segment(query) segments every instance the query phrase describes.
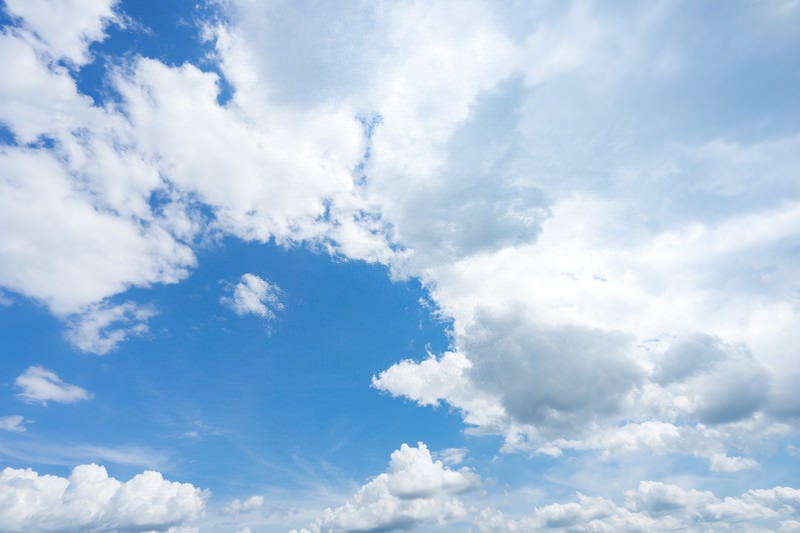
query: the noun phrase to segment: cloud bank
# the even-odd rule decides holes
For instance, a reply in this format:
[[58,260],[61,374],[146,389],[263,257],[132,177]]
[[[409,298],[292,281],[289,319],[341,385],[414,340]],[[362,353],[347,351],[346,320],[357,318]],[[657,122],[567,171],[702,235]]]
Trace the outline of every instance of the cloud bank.
[[68,478],[40,474],[30,469],[5,468],[0,474],[0,529],[6,532],[89,531],[162,531],[202,516],[209,493],[189,484],[166,481],[159,472],[146,471],[123,483],[109,476],[104,467],[93,464],[76,466]]

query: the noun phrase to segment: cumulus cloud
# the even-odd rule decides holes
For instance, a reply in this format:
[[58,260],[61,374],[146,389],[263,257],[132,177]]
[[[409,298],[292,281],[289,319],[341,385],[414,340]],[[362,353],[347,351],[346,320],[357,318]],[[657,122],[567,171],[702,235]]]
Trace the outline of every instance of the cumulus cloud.
[[105,39],[105,27],[112,22],[121,22],[114,8],[119,0],[99,0],[95,1],[75,0],[60,1],[44,0],[8,0],[5,5],[11,15],[22,18],[24,27],[33,33],[54,59],[64,58],[77,68],[91,60],[88,50],[90,43]]
[[4,431],[15,432],[23,432],[26,430],[25,425],[25,420],[23,416],[17,415],[9,415],[0,417],[0,430]]
[[578,493],[576,502],[554,503],[536,508],[532,515],[510,518],[497,510],[486,509],[476,517],[475,530],[483,532],[559,531],[618,531],[623,532],[646,531],[669,531],[676,530],[694,532],[708,531],[710,527],[716,531],[763,530],[783,530],[788,527],[800,504],[800,491],[789,487],[750,490],[739,496],[721,498],[708,491],[700,491],[654,481],[642,481],[636,489],[625,492],[625,502],[620,505],[607,498],[588,496]]
[[392,454],[388,470],[361,487],[346,504],[339,507],[326,509],[323,516],[298,533],[318,533],[324,531],[387,531],[412,528],[425,522],[433,521],[442,524],[467,517],[467,509],[457,496],[478,487],[481,479],[468,469],[453,470],[434,460],[425,444],[419,442],[416,448],[404,444]]
[[92,398],[92,394],[77,385],[66,383],[52,371],[40,366],[31,366],[22,374],[16,378],[15,383],[22,391],[17,395],[27,402],[38,402],[44,405],[49,401],[64,403],[71,403]]
[[[415,276],[426,285],[440,314],[452,320],[452,347],[423,361],[401,361],[374,378],[374,387],[428,406],[444,402],[458,409],[473,432],[502,434],[508,450],[525,449],[556,455],[563,449],[627,452],[644,448],[706,457],[714,470],[734,470],[755,464],[729,447],[760,435],[750,429],[786,424],[797,430],[798,333],[796,236],[800,227],[799,144],[791,90],[768,99],[729,79],[751,79],[750,64],[765,65],[776,87],[793,87],[774,57],[795,57],[797,11],[733,7],[734,16],[716,19],[664,4],[644,4],[623,15],[585,1],[520,10],[478,1],[451,6],[416,4],[325,7],[311,14],[290,4],[270,8],[251,1],[226,4],[228,17],[204,28],[217,67],[233,89],[230,100],[220,105],[220,76],[190,63],[172,67],[152,58],[134,57],[107,80],[119,95],[113,106],[96,106],[77,89],[68,69],[53,66],[47,55],[79,64],[90,60],[88,46],[116,16],[111,2],[82,5],[80,21],[61,27],[23,2],[8,3],[23,25],[0,36],[0,51],[7,74],[0,83],[0,117],[15,139],[0,150],[0,231],[9,236],[0,249],[0,285],[37,300],[73,324],[69,337],[81,349],[102,353],[147,327],[137,310],[100,303],[130,287],[179,282],[195,264],[193,242],[204,231],[277,244],[304,243],[345,257],[388,264],[394,277]],[[243,277],[229,301],[234,311],[272,318],[280,303],[265,280]],[[726,61],[730,35],[742,35],[737,61]],[[291,54],[262,53],[290,41]],[[165,198],[163,208],[150,205],[152,195]],[[702,37],[702,51],[689,45]]]
[[284,306],[280,299],[282,294],[281,289],[276,285],[272,284],[256,275],[245,272],[241,277],[240,281],[233,287],[233,295],[229,297],[224,297],[220,300],[228,306],[238,315],[253,314],[269,320],[276,318],[275,312],[282,310]]
[[166,481],[159,472],[146,471],[125,482],[109,477],[105,468],[94,464],[76,466],[68,478],[50,475],[42,475],[30,469],[5,468],[0,474],[0,520],[4,532],[38,532],[75,530],[92,531],[185,531],[180,524],[202,517],[209,493],[186,483]]

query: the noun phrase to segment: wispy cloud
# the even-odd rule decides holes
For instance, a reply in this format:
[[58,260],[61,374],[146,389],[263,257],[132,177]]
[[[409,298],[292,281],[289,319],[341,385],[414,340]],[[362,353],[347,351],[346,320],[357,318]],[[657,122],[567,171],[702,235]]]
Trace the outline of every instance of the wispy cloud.
[[17,415],[10,415],[6,416],[0,417],[0,430],[4,431],[15,432],[23,432],[26,430],[25,425],[25,420],[23,416]]
[[93,395],[77,385],[66,383],[52,371],[40,366],[31,366],[22,374],[16,378],[15,383],[22,391],[17,395],[22,399],[28,402],[37,402],[45,405],[49,401],[61,403],[73,403],[78,401],[91,399]]

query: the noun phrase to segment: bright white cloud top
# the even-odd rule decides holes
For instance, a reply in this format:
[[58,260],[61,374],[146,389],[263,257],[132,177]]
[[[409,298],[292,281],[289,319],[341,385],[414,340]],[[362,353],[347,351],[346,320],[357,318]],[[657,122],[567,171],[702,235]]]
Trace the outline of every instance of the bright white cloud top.
[[[799,529],[798,484],[800,345],[800,9],[796,2],[657,2],[612,6],[597,2],[272,3],[256,1],[176,2],[175,12],[125,1],[5,0],[0,37],[0,308],[9,361],[3,364],[0,453],[5,462],[0,531],[140,530],[261,531],[371,531],[700,530]],[[74,450],[112,450],[80,461],[108,460],[129,475],[119,450],[142,450],[185,484],[168,483],[155,471],[121,484],[98,466],[76,466],[54,442]],[[178,498],[168,509],[133,493],[147,483]],[[68,370],[90,393],[40,365]],[[259,332],[248,330],[245,314],[262,318]],[[414,283],[419,293],[408,305],[402,288]],[[241,475],[258,467],[274,478]],[[358,357],[361,345],[385,351]],[[118,418],[132,421],[130,432],[118,429]],[[402,335],[404,319],[420,327]],[[369,276],[379,267],[385,287]]]
[[33,531],[114,531],[125,530],[130,531],[165,530],[172,525],[201,516],[209,495],[189,484],[166,481],[158,472],[146,471],[123,483],[108,476],[105,467],[92,464],[76,466],[68,478],[40,474],[29,469],[24,470],[7,468],[0,472],[0,493],[3,504],[0,508],[0,522],[4,531],[24,532]]

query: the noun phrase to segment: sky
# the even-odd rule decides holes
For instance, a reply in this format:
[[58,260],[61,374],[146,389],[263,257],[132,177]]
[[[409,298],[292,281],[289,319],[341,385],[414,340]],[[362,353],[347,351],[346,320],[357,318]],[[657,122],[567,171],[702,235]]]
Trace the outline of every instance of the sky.
[[800,3],[795,0],[673,1],[350,2],[231,0],[3,0],[0,8],[0,532],[320,533],[413,531],[421,533],[712,531],[800,532],[800,98]]

